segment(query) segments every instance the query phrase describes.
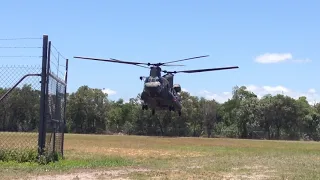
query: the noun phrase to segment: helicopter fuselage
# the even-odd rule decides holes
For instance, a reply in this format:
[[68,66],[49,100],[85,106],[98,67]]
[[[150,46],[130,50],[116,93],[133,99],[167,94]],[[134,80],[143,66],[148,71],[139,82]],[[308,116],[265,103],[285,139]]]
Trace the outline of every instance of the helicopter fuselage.
[[180,112],[182,107],[181,104],[181,100],[175,90],[170,84],[167,78],[159,76],[153,77],[154,76],[150,76],[145,79],[143,92],[141,94],[141,99],[144,102],[143,107],[144,109],[161,110],[178,111],[180,115]]

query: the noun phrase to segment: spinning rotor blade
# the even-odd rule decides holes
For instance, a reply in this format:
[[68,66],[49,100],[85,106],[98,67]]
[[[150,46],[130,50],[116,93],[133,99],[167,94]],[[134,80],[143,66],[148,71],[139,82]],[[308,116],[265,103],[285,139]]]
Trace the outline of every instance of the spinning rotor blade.
[[[135,65],[141,67],[149,69],[151,68],[149,67],[137,64]],[[170,65],[173,66],[185,66],[183,65]],[[164,64],[164,66],[165,66],[165,65]]]
[[[159,66],[163,64],[161,63],[141,63],[139,64],[144,64],[150,66],[148,65],[152,65]],[[174,65],[162,65],[164,66],[186,66],[184,65],[172,64]],[[111,60],[118,61],[123,61],[121,60],[110,58]]]
[[106,59],[96,58],[86,57],[74,56],[74,58],[90,60],[100,61],[107,62],[119,63],[123,64],[140,65],[144,65],[151,66],[149,65],[160,66],[185,66],[183,65],[178,65],[174,64],[170,65],[167,64],[177,62],[184,61],[194,59],[205,57],[206,57],[210,56],[208,55],[204,56],[201,56],[195,57],[184,59],[173,61],[162,63],[148,63],[138,62],[124,61],[116,59],[110,58],[111,59]]
[[161,66],[186,66],[184,65],[179,65],[175,64],[169,65],[171,64],[167,65],[165,64]]
[[141,64],[148,65],[148,63],[132,62],[126,61],[122,61],[114,59],[109,60],[105,59],[96,58],[84,57],[75,56],[74,58],[82,59],[93,60],[106,62],[110,62],[119,63],[126,64],[137,65]]
[[144,66],[137,64],[135,65],[141,67],[145,68],[150,69],[150,67]]
[[200,58],[207,57],[210,55],[206,55],[204,56],[200,56],[189,58],[179,60],[166,62],[164,63],[160,63],[158,64],[163,65],[171,63],[183,61],[195,59]]
[[172,72],[168,71],[162,71],[165,73],[196,73],[200,72],[213,71],[222,70],[233,69],[240,68],[237,66],[233,66],[231,67],[227,67],[217,68],[203,69],[193,70],[177,71],[170,71]]

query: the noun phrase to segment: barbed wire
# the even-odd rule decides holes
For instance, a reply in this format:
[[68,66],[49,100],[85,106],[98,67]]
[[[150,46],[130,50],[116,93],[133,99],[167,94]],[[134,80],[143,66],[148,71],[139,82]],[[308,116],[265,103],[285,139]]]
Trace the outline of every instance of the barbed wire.
[[[16,37],[12,38],[0,38],[0,41],[8,41],[6,42],[2,42],[0,48],[0,60],[12,59],[19,58],[24,58],[22,59],[28,58],[32,58],[30,59],[37,58],[42,58],[41,50],[40,49],[42,48],[41,41],[37,41],[42,39],[41,37]],[[36,45],[34,41],[27,41],[29,40],[37,40]],[[23,42],[22,44],[22,40],[28,40]]]
[[[51,55],[52,55],[57,62],[59,60],[57,56],[55,54],[54,56],[54,52],[53,54],[51,49],[50,54]],[[51,57],[50,56],[50,58],[51,58]]]
[[24,37],[22,38],[0,38],[1,41],[10,40],[38,40],[43,38],[39,37],[40,38],[32,37]]
[[52,44],[51,45],[55,50],[58,54],[58,56],[61,56],[64,60],[68,59],[64,57],[60,52],[61,51],[57,51],[59,50]]
[[17,48],[21,49],[19,48],[24,49],[38,48],[43,48],[41,47],[17,47],[11,46],[13,47],[9,46],[0,46],[0,48],[5,49],[19,49]]
[[[54,53],[50,53],[55,60],[55,61],[50,60],[50,69],[52,73],[58,75],[56,76],[60,77],[60,75],[64,76],[64,72],[61,72],[63,71],[66,69],[62,69],[62,71],[61,71],[60,67],[65,67],[65,65],[60,64],[60,60],[58,55],[58,58],[55,54],[54,56]],[[52,69],[54,68],[56,72],[53,72]]]
[[[65,74],[65,70],[66,64],[65,66],[66,60],[66,59],[55,46],[51,43],[50,54],[50,73],[57,76],[60,79],[64,79]],[[64,68],[61,68],[62,67]]]
[[34,65],[30,64],[24,65],[20,64],[8,65],[9,64],[5,65],[1,64],[0,67],[0,69],[15,68],[37,68],[41,66],[39,65]]
[[1,59],[1,57],[3,58],[7,58],[10,57],[8,58],[13,57],[11,58],[18,57],[35,57],[42,58],[42,56],[27,56],[23,55],[20,55],[16,56],[0,56]]

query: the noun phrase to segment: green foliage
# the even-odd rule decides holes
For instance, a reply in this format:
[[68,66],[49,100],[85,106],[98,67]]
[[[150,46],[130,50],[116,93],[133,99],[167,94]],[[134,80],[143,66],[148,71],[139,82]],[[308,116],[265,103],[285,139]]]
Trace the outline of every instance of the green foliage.
[[62,158],[61,154],[60,154],[56,152],[52,152],[45,150],[43,154],[38,157],[38,163],[43,165],[48,164],[52,162],[55,162],[61,160]]
[[25,149],[21,148],[23,149],[0,149],[0,161],[7,162],[16,162],[20,163],[29,162],[31,163],[32,162],[38,163],[43,165],[58,161],[62,159],[61,155],[58,153],[52,153],[44,152],[44,154],[40,156],[38,155],[38,151],[33,149]]
[[[0,131],[20,131],[29,132],[37,130],[39,122],[39,117],[40,91],[32,89],[31,85],[27,84],[20,88],[15,88],[0,104]],[[3,95],[9,88],[0,88],[0,95]]]
[[[120,133],[136,135],[161,136],[195,136],[245,138],[267,139],[314,140],[318,141],[320,138],[320,104],[310,105],[304,96],[297,99],[279,94],[275,95],[269,95],[259,98],[252,92],[248,91],[245,86],[238,87],[234,87],[231,98],[227,101],[223,103],[219,103],[214,100],[208,100],[191,95],[186,92],[181,92],[183,108],[181,117],[179,117],[177,112],[161,111],[157,111],[155,116],[152,116],[150,111],[143,111],[140,104],[139,93],[136,98],[131,98],[129,102],[126,102],[122,99],[115,101],[108,100],[108,95],[104,93],[99,89],[91,88],[87,86],[82,86],[75,92],[68,94],[67,99],[67,117],[66,132],[75,133],[83,133],[112,134]],[[17,88],[7,99],[5,106],[0,104],[0,130],[9,131],[33,131],[37,130],[38,121],[39,97],[39,92],[31,89],[30,86],[25,86],[20,89]],[[6,91],[1,88],[1,92]]]
[[[101,157],[86,159],[85,158],[79,159],[63,159],[56,162],[51,162],[43,164],[36,162],[26,162],[20,163],[16,161],[0,161],[0,166],[2,170],[15,170],[17,169],[22,170],[26,170],[27,172],[40,171],[38,172],[45,171],[52,171],[57,170],[61,172],[61,171],[65,171],[70,169],[81,168],[89,168],[106,167],[110,167],[129,166],[137,163],[132,160],[127,159],[119,157],[114,157],[105,156]],[[1,175],[1,171],[0,169],[0,173]]]
[[236,125],[237,124],[233,124],[229,126],[227,126],[223,123],[217,123],[214,129],[214,134],[216,134],[216,136],[231,138],[237,138],[239,133],[238,134],[238,129]]
[[[274,96],[268,95],[259,99],[254,93],[249,91],[243,86],[233,88],[232,98],[223,103],[218,103],[214,100],[209,100],[192,96],[186,92],[181,92],[183,103],[183,114],[180,118],[177,113],[165,111],[157,112],[153,117],[150,112],[141,110],[139,103],[139,95],[126,104],[121,98],[117,101],[111,101],[107,99],[107,95],[102,96],[100,91],[83,86],[76,92],[71,94],[69,100],[68,123],[78,125],[78,130],[70,129],[71,132],[91,133],[86,130],[88,125],[93,125],[105,132],[144,135],[179,136],[197,136],[243,138],[274,139],[293,139],[291,140],[304,139],[319,140],[319,119],[320,105],[310,106],[305,97],[301,97],[296,100],[288,96],[278,94]],[[101,94],[102,103],[95,103],[94,97],[98,97],[95,93]],[[89,118],[88,112],[95,114],[99,114],[99,119],[95,118]],[[86,110],[89,105],[105,112],[101,113],[95,109]],[[83,102],[82,107],[76,102]],[[72,114],[71,109],[78,110]],[[99,126],[97,122],[99,122],[104,126]],[[80,117],[79,113],[83,113]]]
[[25,162],[37,162],[38,158],[38,152],[34,150],[24,149],[19,150],[17,149],[0,149],[0,162],[2,161],[7,162],[11,161],[15,161],[20,163]]

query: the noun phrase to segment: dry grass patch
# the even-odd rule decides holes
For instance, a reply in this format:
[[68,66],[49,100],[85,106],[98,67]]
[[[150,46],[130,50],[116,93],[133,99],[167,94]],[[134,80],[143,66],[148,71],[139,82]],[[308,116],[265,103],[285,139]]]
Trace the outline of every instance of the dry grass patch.
[[147,157],[152,158],[150,157],[157,158],[178,157],[196,157],[201,156],[201,154],[196,152],[190,153],[185,153],[181,154],[177,151],[171,150],[161,150],[147,149],[127,148],[101,148],[97,147],[95,148],[83,148],[74,150],[75,152],[82,153],[88,153],[104,155],[117,156],[131,157],[138,158],[142,158]]
[[[80,178],[83,177],[94,179],[122,178],[127,179],[259,179],[320,179],[320,143],[316,142],[276,141],[250,140],[229,139],[187,138],[176,138],[133,136],[86,135],[72,134],[65,134],[65,154],[66,160],[60,163],[65,163],[62,167],[69,167],[75,171],[68,175],[67,173],[60,173],[58,168],[49,172],[43,172],[46,174],[50,173],[54,175],[62,174],[56,177]],[[99,161],[93,166],[87,166],[87,164],[98,159],[102,160],[111,157],[120,157],[126,160],[131,160],[134,162],[129,169],[144,169],[145,171],[132,170],[127,172],[126,168],[109,169],[112,167],[104,165],[109,162]],[[27,174],[32,174],[36,171],[29,167]],[[82,162],[85,169],[79,169],[78,162]],[[114,177],[111,172],[123,172]],[[114,163],[120,165],[125,163]],[[42,176],[48,178],[53,176]],[[74,163],[68,164],[71,160]],[[18,167],[15,172],[19,171]],[[0,172],[6,174],[7,172]]]
[[81,135],[71,135],[66,137],[65,146],[66,153],[71,153],[74,155],[82,153],[87,153],[91,154],[104,155],[119,156],[123,157],[144,158],[161,158],[176,157],[180,158],[187,157],[197,157],[203,155],[202,153],[195,151],[189,151],[191,152],[181,150],[175,147],[176,140],[173,138],[168,138],[166,139],[150,137],[128,136],[113,136],[93,135],[89,135],[80,139]]

